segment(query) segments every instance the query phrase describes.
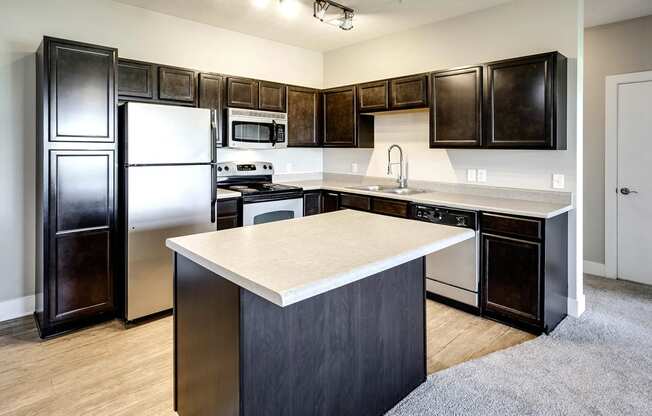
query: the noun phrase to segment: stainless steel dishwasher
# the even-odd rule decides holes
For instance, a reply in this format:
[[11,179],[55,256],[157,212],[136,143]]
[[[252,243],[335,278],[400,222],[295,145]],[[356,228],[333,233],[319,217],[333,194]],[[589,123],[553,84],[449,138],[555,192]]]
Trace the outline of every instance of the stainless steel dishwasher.
[[479,305],[479,238],[477,212],[419,204],[414,204],[411,209],[412,219],[449,226],[468,228],[474,230],[476,234],[475,238],[468,240],[432,254],[426,256],[426,291],[447,299],[467,305],[477,309]]

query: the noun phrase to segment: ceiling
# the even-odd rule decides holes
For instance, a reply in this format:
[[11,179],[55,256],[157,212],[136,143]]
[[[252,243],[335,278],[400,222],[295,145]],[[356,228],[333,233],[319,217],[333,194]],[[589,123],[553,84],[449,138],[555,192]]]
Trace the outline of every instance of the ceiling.
[[381,36],[402,31],[425,24],[442,20],[507,3],[512,0],[336,0],[355,10],[354,29],[350,31],[344,31],[334,26],[322,23],[313,17],[313,0],[283,0],[285,7],[277,0],[114,0],[119,2],[263,38],[318,51],[327,51]]
[[652,0],[585,0],[585,27],[590,27],[650,15],[652,15]]
[[[327,51],[434,22],[493,7],[513,0],[336,0],[356,10],[353,31],[344,31],[334,26],[322,23],[313,18],[312,0],[119,0],[114,0],[119,2],[263,38],[318,51]],[[590,27],[652,14],[652,0],[585,0],[585,26]]]

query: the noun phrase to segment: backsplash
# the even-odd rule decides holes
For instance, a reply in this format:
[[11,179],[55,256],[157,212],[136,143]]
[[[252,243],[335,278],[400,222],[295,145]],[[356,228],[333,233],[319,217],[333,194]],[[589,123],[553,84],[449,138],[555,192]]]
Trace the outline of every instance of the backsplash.
[[238,149],[220,148],[217,152],[217,162],[238,161],[261,161],[270,162],[274,164],[275,173],[280,174],[292,174],[321,173],[323,164],[322,159],[323,151],[319,148],[312,148],[303,149],[299,148],[283,149],[261,150],[244,150]]
[[[566,180],[565,191],[573,190],[575,181],[573,170],[568,170],[568,166],[573,166],[574,152],[566,151],[555,151],[448,149],[430,149],[428,144],[429,136],[429,111],[421,111],[378,114],[375,119],[375,149],[343,149],[325,148],[323,158],[323,172],[336,173],[355,174],[380,177],[387,176],[387,150],[391,144],[399,144],[403,149],[407,163],[408,179],[444,182],[467,183],[467,169],[487,169],[487,182],[476,184],[505,187],[552,190],[552,173],[564,173]],[[394,151],[392,157],[394,161],[398,161],[398,152]],[[357,165],[357,172],[352,169],[352,164]]]

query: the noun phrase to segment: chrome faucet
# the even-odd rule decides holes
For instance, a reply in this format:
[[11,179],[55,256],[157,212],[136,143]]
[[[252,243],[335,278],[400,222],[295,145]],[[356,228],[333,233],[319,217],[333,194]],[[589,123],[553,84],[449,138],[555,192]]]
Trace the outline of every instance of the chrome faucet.
[[[389,147],[388,152],[388,167],[387,174],[391,176],[392,170],[392,166],[398,164],[399,164],[399,172],[398,176],[397,181],[399,188],[407,188],[407,177],[403,175],[404,170],[403,163],[403,152],[401,146],[394,144]],[[391,161],[391,153],[394,148],[398,148],[400,156],[400,161],[397,163]]]

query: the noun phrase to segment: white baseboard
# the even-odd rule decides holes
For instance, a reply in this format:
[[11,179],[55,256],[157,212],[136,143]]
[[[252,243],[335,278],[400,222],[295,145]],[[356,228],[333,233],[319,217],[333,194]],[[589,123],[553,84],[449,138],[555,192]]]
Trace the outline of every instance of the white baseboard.
[[24,297],[12,299],[4,301],[0,301],[0,322],[29,315],[33,313],[35,309],[35,295],[30,295]]
[[590,274],[595,276],[606,277],[606,268],[605,264],[584,260],[583,265],[584,273]]
[[586,305],[585,304],[585,297],[583,294],[580,299],[568,298],[568,315],[576,318],[580,317],[585,310]]

